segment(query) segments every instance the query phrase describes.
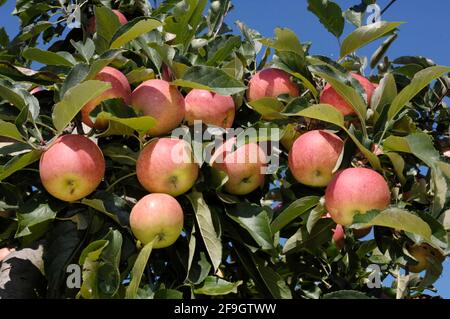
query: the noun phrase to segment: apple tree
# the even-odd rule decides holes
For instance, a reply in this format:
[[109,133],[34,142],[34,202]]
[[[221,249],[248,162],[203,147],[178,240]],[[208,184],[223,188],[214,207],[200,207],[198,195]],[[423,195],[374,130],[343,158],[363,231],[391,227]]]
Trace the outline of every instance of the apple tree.
[[[449,95],[449,67],[437,65],[430,59],[415,55],[391,57],[388,49],[397,38],[401,23],[381,20],[365,25],[365,11],[371,0],[346,9],[331,1],[307,0],[308,9],[341,44],[337,60],[311,53],[315,43],[303,42],[292,30],[277,27],[268,39],[241,21],[227,26],[225,17],[233,7],[231,1],[183,0],[149,1],[137,0],[86,1],[18,0],[13,14],[20,19],[20,31],[13,39],[0,27],[0,268],[0,298],[414,298],[434,289],[432,284],[441,276],[443,259],[449,254],[450,231],[449,186],[450,171],[449,110],[445,100]],[[211,141],[192,139],[184,146],[191,164],[174,164],[170,156],[172,130],[192,135],[219,127],[239,129],[232,149],[245,155],[259,153],[264,142],[270,145],[267,156],[276,154],[279,164],[265,175],[259,175],[264,160],[239,166],[227,165],[228,154],[221,165],[206,161],[193,163],[197,153],[211,149]],[[373,42],[380,44],[370,57],[357,54],[359,49]],[[355,27],[344,35],[346,22]]]

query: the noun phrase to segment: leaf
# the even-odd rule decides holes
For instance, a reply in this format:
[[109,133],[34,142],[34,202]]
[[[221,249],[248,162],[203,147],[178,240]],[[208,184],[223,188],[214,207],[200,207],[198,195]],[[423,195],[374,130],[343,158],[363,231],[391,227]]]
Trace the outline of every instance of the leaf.
[[239,36],[233,36],[229,38],[228,38],[224,44],[216,51],[214,53],[211,57],[209,57],[205,64],[205,65],[210,66],[214,66],[230,57],[231,53],[241,44],[241,40]]
[[230,76],[222,70],[213,67],[205,66],[194,66],[186,70],[182,80],[176,80],[171,83],[174,85],[195,88],[205,89],[226,96],[235,94],[246,90],[246,86],[241,82]]
[[327,0],[308,0],[308,10],[315,14],[328,31],[337,37],[340,37],[344,29],[345,22],[341,8],[335,2]]
[[320,198],[317,196],[307,196],[296,200],[292,203],[286,208],[272,221],[271,226],[272,232],[275,233],[281,230],[285,226],[287,225],[296,218],[303,214],[314,207],[318,204]]
[[133,70],[126,74],[126,76],[130,84],[139,83],[143,82],[147,80],[153,79],[155,78],[155,74],[153,70],[144,67],[140,67],[140,68],[133,69]]
[[141,133],[145,133],[156,125],[156,120],[152,117],[148,116],[144,116],[127,118],[120,118],[113,115],[107,112],[101,112],[97,115],[97,119],[102,119],[117,122],[129,127]]
[[84,198],[81,200],[81,204],[88,206],[104,214],[120,225],[123,226],[129,226],[129,208],[126,201],[124,199],[113,193],[104,191],[98,191],[93,195],[91,199]]
[[416,73],[411,81],[411,83],[404,88],[395,98],[392,103],[388,111],[388,120],[391,121],[411,99],[415,96],[431,82],[436,79],[444,75],[450,71],[450,67],[440,66],[431,66]]
[[343,41],[341,45],[340,54],[341,59],[349,54],[362,47],[374,41],[392,31],[398,27],[403,22],[394,22],[380,21],[369,25],[362,26],[358,28],[348,35]]
[[382,226],[404,231],[419,235],[428,240],[430,240],[432,232],[429,225],[419,217],[403,209],[392,207],[379,212],[371,211],[365,214],[358,214],[354,216],[353,222],[353,226],[359,228],[363,228],[371,226]]
[[282,253],[288,255],[302,250],[306,250],[312,252],[317,251],[318,248],[325,243],[330,242],[332,235],[332,229],[335,225],[334,221],[329,218],[319,218],[314,224],[309,232],[303,226],[299,228],[295,234],[293,235],[286,241],[282,251]]
[[73,87],[68,90],[61,101],[55,105],[52,116],[54,125],[58,132],[62,132],[82,108],[87,103],[107,90],[111,88],[111,84],[110,83],[94,80],[88,80]]
[[179,291],[174,289],[159,289],[159,290],[155,292],[154,299],[183,299],[183,295],[182,292]]
[[0,119],[0,136],[7,137],[23,143],[25,141],[24,140],[16,126],[14,124],[4,121]]
[[287,28],[276,28],[274,32],[275,32],[275,40],[264,38],[266,39],[259,39],[258,41],[267,46],[275,49],[282,52],[291,52],[296,54],[299,58],[304,59],[304,51],[302,46],[296,34],[291,30]]
[[359,291],[351,290],[341,290],[329,293],[328,293],[322,296],[322,299],[373,299],[371,298],[365,294]]
[[41,151],[37,150],[32,151],[21,155],[17,155],[0,168],[0,181],[2,181],[17,171],[22,169],[40,159]]
[[[50,221],[54,220],[57,212],[52,209],[47,203],[43,203],[38,206],[34,208],[30,211],[22,211],[17,213],[18,223],[17,232],[16,230],[15,238],[19,238],[33,234],[34,236],[38,235],[33,231],[33,226],[41,226],[48,223]],[[39,235],[43,234],[45,230],[40,230]]]
[[48,65],[62,66],[71,67],[74,65],[72,61],[70,61],[60,53],[57,53],[46,50],[39,49],[39,48],[32,47],[26,49],[22,54],[27,60],[36,61],[43,64]]
[[215,272],[221,264],[222,260],[222,243],[219,235],[216,231],[214,226],[212,217],[212,213],[207,204],[204,200],[202,194],[198,192],[194,191],[187,196],[193,207],[199,230],[205,244],[207,251],[212,263]]
[[260,99],[249,102],[248,101],[248,105],[257,112],[262,115],[264,119],[280,119],[285,117],[280,112],[283,107],[283,103],[277,99],[272,97],[265,97]]
[[263,280],[270,292],[274,299],[292,299],[292,294],[284,279],[280,275],[279,273],[275,272],[272,268],[265,266],[260,263],[259,262],[256,266]]
[[391,104],[397,95],[397,89],[394,77],[392,73],[386,73],[380,81],[379,85],[374,91],[370,105],[372,109],[380,111],[386,104]]
[[404,175],[403,172],[405,166],[405,162],[401,156],[398,153],[394,152],[386,152],[385,155],[389,158],[393,165],[394,170],[403,186],[404,183],[405,185],[406,179]]
[[270,224],[270,220],[268,212],[261,206],[244,203],[240,203],[227,209],[227,215],[247,231],[263,250],[269,250],[274,248],[273,243],[273,236]]
[[24,114],[26,117],[29,113],[31,120],[36,119],[39,115],[40,109],[38,100],[26,90],[20,87],[16,84],[5,79],[0,78],[0,97],[1,97],[12,104],[22,112],[26,112]]
[[226,295],[232,293],[237,294],[237,289],[243,282],[242,280],[232,283],[218,277],[212,276],[208,276],[204,281],[201,286],[195,288],[194,291],[195,294],[209,295],[212,296]]
[[163,25],[161,22],[157,20],[152,18],[143,17],[141,18],[137,18],[126,24],[120,27],[114,35],[112,39],[111,48],[119,48],[131,41],[142,35],[151,31]]
[[140,252],[136,260],[131,273],[131,280],[129,285],[126,289],[126,293],[125,298],[128,299],[136,299],[137,293],[141,280],[144,271],[151,253],[153,248],[154,243],[159,239],[156,236],[153,240],[145,245]]
[[96,32],[95,41],[97,52],[103,53],[108,48],[112,38],[121,25],[117,17],[109,7],[105,6],[97,6],[94,8],[95,20],[95,30]]

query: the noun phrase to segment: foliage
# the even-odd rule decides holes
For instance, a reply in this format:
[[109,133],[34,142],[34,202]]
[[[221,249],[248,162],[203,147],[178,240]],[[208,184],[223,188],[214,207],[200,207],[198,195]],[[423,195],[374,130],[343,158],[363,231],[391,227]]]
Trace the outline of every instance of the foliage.
[[[277,28],[273,38],[265,38],[241,22],[235,23],[240,33],[235,35],[223,19],[232,7],[230,1],[166,0],[155,8],[140,0],[92,1],[81,6],[81,28],[67,29],[68,11],[56,1],[18,1],[14,13],[21,21],[21,32],[11,40],[0,28],[0,134],[4,139],[0,152],[0,210],[9,213],[0,215],[0,245],[12,245],[19,248],[41,239],[47,242],[45,264],[49,298],[79,297],[84,298],[203,298],[207,296],[230,298],[318,298],[415,296],[430,288],[441,273],[433,267],[422,280],[418,275],[403,275],[400,270],[413,259],[404,249],[411,243],[426,242],[446,255],[450,253],[449,196],[450,160],[442,155],[449,146],[450,111],[444,100],[449,94],[449,67],[439,66],[425,57],[405,56],[392,59],[386,53],[401,23],[384,21],[362,26],[363,4],[344,11],[334,1],[308,1],[308,8],[335,37],[342,38],[345,19],[357,27],[342,40],[339,61],[308,53],[310,44],[304,43],[289,29]],[[345,139],[345,153],[340,167],[367,166],[378,170],[388,181],[393,195],[392,206],[387,210],[356,217],[353,227],[374,225],[373,237],[357,240],[351,227],[347,229],[344,249],[339,250],[331,239],[334,222],[321,218],[323,189],[310,188],[296,182],[287,169],[287,149],[282,149],[280,168],[267,177],[265,186],[246,196],[232,196],[224,193],[208,165],[202,165],[201,175],[193,189],[177,198],[185,211],[184,233],[172,247],[152,251],[151,243],[142,248],[130,232],[128,217],[133,204],[147,193],[134,177],[136,157],[148,139],[143,133],[149,128],[125,105],[102,114],[111,122],[106,130],[83,131],[78,113],[86,102],[109,87],[93,78],[106,65],[114,66],[126,74],[133,88],[146,79],[162,77],[171,81],[185,94],[192,88],[202,88],[233,97],[238,109],[234,127],[263,127],[294,128],[301,132],[319,127],[332,129]],[[95,193],[82,200],[71,203],[62,202],[48,195],[40,182],[37,160],[58,134],[76,131],[97,139],[107,161],[105,178]],[[270,65],[288,71],[304,93],[300,98],[277,98],[247,105],[244,95],[249,78],[257,71]],[[367,44],[389,36],[371,58],[370,80],[379,85],[369,107],[359,85],[350,79],[349,71],[365,72],[368,58],[354,52]],[[357,115],[345,118],[328,105],[318,104],[318,96],[326,81],[333,83],[357,111]],[[379,264],[383,277],[394,276],[393,286],[370,290],[366,284],[370,275],[366,267],[371,264]],[[83,265],[82,288],[74,292],[66,287],[66,266],[73,263]],[[120,27],[110,8],[122,10],[130,22]],[[90,35],[86,29],[89,18],[96,15],[97,33]],[[37,87],[43,89],[33,95],[30,90]],[[374,153],[375,145],[384,152]],[[48,45],[45,51],[39,43]]]

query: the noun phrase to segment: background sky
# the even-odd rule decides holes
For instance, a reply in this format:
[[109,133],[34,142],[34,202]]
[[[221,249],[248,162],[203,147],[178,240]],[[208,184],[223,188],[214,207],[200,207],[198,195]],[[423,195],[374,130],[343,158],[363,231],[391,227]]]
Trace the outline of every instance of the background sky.
[[[393,44],[388,52],[390,58],[398,57],[404,55],[420,55],[425,56],[442,65],[450,65],[450,32],[448,32],[448,21],[450,10],[450,0],[440,0],[426,1],[420,0],[398,0],[386,11],[381,20],[394,21],[402,21],[406,23],[400,27],[399,37]],[[339,49],[338,42],[332,34],[328,33],[315,16],[307,10],[307,1],[297,0],[232,0],[234,8],[227,17],[226,22],[235,29],[234,21],[240,20],[250,27],[257,30],[263,35],[269,37],[273,36],[273,30],[277,27],[286,27],[294,30],[302,42],[312,42],[310,53],[324,55],[334,58],[338,57]],[[10,14],[14,9],[15,1],[7,0],[5,5],[0,8],[0,27],[4,27],[11,38],[17,34],[19,23],[18,19]],[[435,285],[440,295],[446,298],[450,298],[450,258],[447,258],[444,267],[444,273]],[[360,1],[358,0],[335,0],[344,10]],[[369,57],[377,47],[377,43],[359,51]],[[377,0],[382,9],[388,4],[390,0]],[[344,35],[352,30],[352,26],[347,23]]]

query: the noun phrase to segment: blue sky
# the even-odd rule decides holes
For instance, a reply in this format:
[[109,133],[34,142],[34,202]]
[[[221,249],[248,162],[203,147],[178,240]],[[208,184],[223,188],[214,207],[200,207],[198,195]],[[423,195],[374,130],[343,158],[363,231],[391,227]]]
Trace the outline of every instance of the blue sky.
[[[440,0],[426,1],[420,0],[399,0],[382,16],[382,20],[407,22],[400,27],[399,37],[390,48],[388,54],[391,58],[406,55],[423,55],[442,65],[450,65],[450,34],[448,30],[448,14],[450,10],[450,0]],[[292,0],[233,0],[234,9],[226,19],[231,26],[235,20],[241,20],[250,27],[255,29],[265,36],[272,36],[275,27],[287,27],[296,32],[302,42],[312,41],[311,53],[325,55],[336,58],[340,49],[335,38],[323,28],[316,17],[306,9],[306,1]],[[10,15],[14,8],[15,1],[7,0],[6,4],[0,8],[0,26],[4,26],[11,38],[17,33],[19,21]],[[436,284],[440,295],[446,298],[450,298],[450,258],[446,258],[444,274]],[[358,0],[336,0],[344,10],[360,1]],[[359,52],[370,57],[378,45],[371,45]],[[379,5],[383,8],[390,0],[378,0]],[[347,25],[345,30],[347,34],[353,26]]]

